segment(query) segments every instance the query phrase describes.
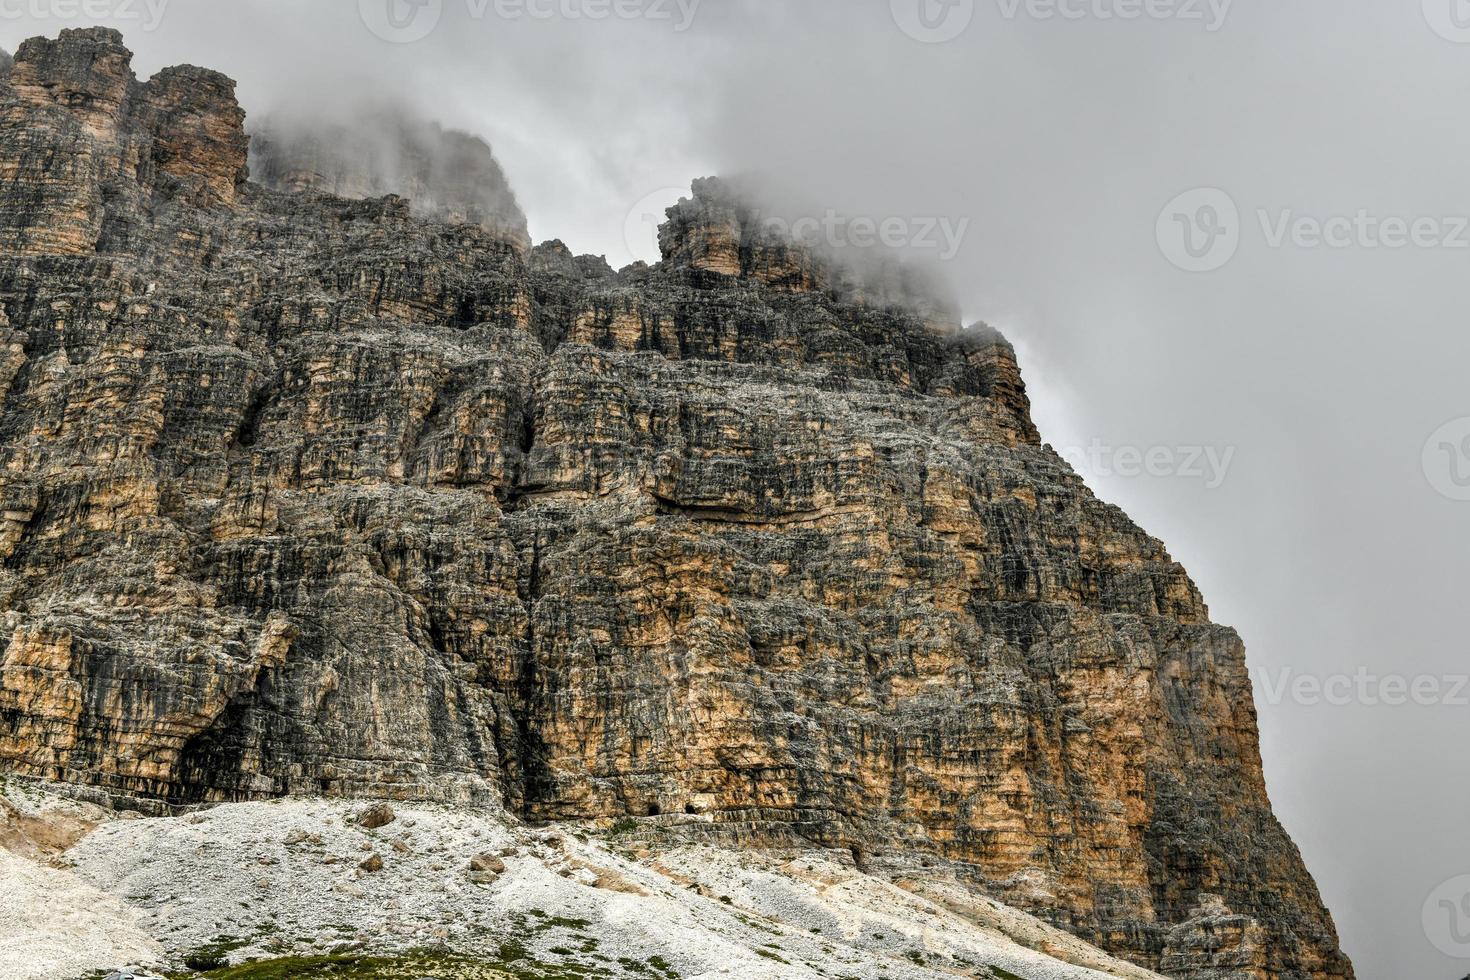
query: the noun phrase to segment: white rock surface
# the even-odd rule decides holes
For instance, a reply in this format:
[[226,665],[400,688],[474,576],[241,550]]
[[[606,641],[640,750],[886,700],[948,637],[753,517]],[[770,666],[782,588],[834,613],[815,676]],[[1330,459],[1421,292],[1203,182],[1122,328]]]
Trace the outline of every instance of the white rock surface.
[[[502,943],[517,942],[543,963],[582,962],[623,976],[622,960],[660,963],[681,978],[928,980],[954,976],[987,977],[994,966],[1027,980],[1157,980],[1156,975],[1117,960],[1022,913],[938,880],[863,875],[841,854],[740,852],[689,844],[645,821],[629,836],[599,835],[590,828],[529,829],[498,813],[395,804],[396,820],[372,831],[352,822],[363,802],[298,800],[224,805],[189,816],[107,821],[64,855],[73,871],[55,871],[7,854],[0,869],[30,896],[0,920],[0,957],[28,948],[48,955],[50,973],[0,973],[57,980],[130,962],[178,964],[187,953],[224,944],[232,961],[364,949],[386,953],[434,947],[495,959]],[[62,893],[73,912],[51,921],[36,903]],[[500,857],[505,870],[471,872],[470,861],[481,854]],[[360,867],[373,854],[383,859],[380,872]]]
[[53,869],[0,849],[0,976],[7,980],[52,980],[82,975],[100,965],[119,965],[160,960],[164,949],[139,926],[139,914],[119,900],[86,884],[75,874]]

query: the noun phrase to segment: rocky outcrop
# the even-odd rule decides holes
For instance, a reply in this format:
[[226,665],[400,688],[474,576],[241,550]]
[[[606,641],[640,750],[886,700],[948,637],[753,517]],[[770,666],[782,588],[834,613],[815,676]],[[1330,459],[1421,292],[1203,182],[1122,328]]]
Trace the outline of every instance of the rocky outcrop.
[[359,115],[351,128],[326,120],[287,114],[268,120],[253,135],[253,172],[264,186],[284,191],[314,191],[346,198],[362,199],[392,194],[411,200],[416,214],[446,221],[476,224],[526,249],[530,245],[526,219],[489,145],[478,137],[417,120],[404,111],[377,110]]
[[853,236],[837,213],[797,215],[759,207],[760,193],[747,182],[707,178],[694,181],[692,197],[683,199],[668,211],[668,220],[659,230],[660,249],[667,264],[755,282],[777,292],[827,292],[843,303],[876,307],[902,306],[920,315],[934,328],[954,322],[958,315],[942,289],[917,266],[900,262],[878,250],[854,248],[850,243]]
[[1038,436],[1011,346],[994,331],[944,320],[944,306],[793,242],[778,248],[750,229],[729,185],[701,182],[663,230],[664,262],[614,271],[555,242],[531,249],[476,222],[428,219],[400,197],[359,200],[245,184],[239,116],[225,80],[186,68],[137,84],[115,34],[90,30],[24,46],[0,98],[0,387],[0,768],[179,804],[309,794],[500,802],[536,820],[679,814],[738,840],[798,839],[848,851],[867,868],[920,854],[953,863],[970,884],[1129,958],[1183,978],[1350,978],[1311,876],[1269,809],[1242,646],[1233,631],[1214,625],[1186,572],[1119,510],[1101,502]]
[[162,70],[141,90],[139,114],[151,135],[151,162],[158,174],[174,183],[195,205],[232,204],[247,172],[248,141],[243,132],[244,113],[234,101],[234,81],[215,72],[186,66]]
[[246,175],[246,141],[242,129],[244,114],[234,99],[234,82],[219,73],[189,67],[169,68],[142,84],[130,72],[130,55],[117,31],[97,28],[63,31],[57,40],[31,39],[21,46],[0,99],[0,179],[7,190],[0,204],[0,248],[17,255],[88,255],[96,252],[106,234],[116,239],[102,249],[145,248],[152,212],[173,203],[205,208],[233,204]]
[[1207,978],[1258,977],[1269,976],[1272,966],[1270,954],[1271,938],[1265,926],[1255,918],[1235,914],[1216,896],[1204,895],[1187,920],[1169,931],[1159,969],[1167,975]]

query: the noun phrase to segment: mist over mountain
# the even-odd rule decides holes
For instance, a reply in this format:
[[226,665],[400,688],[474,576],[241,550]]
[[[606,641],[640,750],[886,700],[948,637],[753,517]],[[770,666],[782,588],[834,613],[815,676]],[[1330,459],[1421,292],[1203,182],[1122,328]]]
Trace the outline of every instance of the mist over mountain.
[[[1212,617],[1245,635],[1272,807],[1301,847],[1362,976],[1458,976],[1446,921],[1428,917],[1461,873],[1457,821],[1470,802],[1465,760],[1441,749],[1463,739],[1463,708],[1448,695],[1465,672],[1456,611],[1470,567],[1453,479],[1458,439],[1435,436],[1467,412],[1459,367],[1469,355],[1459,249],[1302,246],[1265,230],[1344,218],[1449,223],[1463,211],[1457,162],[1467,153],[1453,98],[1470,68],[1434,4],[1386,5],[1359,0],[1230,7],[1223,22],[1093,17],[1032,16],[1042,5],[975,4],[961,32],[939,44],[912,37],[891,3],[702,3],[691,21],[500,18],[490,6],[446,2],[434,30],[409,44],[383,40],[353,5],[174,1],[156,24],[118,18],[141,80],[180,62],[208,65],[237,81],[248,133],[297,111],[339,135],[384,106],[403,106],[406,118],[483,138],[525,215],[529,241],[561,240],[525,261],[601,283],[610,294],[577,336],[645,335],[630,299],[641,271],[612,275],[635,260],[661,262],[656,230],[699,174],[760,175],[757,210],[790,218],[902,225],[904,267],[938,275],[945,287],[893,291],[944,298],[945,319],[994,325],[1014,346],[1038,431],[1094,490],[1164,540],[1210,600]],[[1240,213],[1238,247],[1228,263],[1207,274],[1178,269],[1156,239],[1164,206],[1194,189],[1222,190]],[[488,215],[516,224],[504,201],[463,189],[445,216],[468,234]],[[41,12],[0,20],[4,47],[76,24]],[[427,180],[456,182],[418,167],[364,186],[408,189],[410,218],[424,217]],[[1380,686],[1422,681],[1441,693],[1429,703],[1388,704]],[[785,270],[742,224],[736,249],[748,277],[757,260]],[[925,229],[946,221],[958,248],[917,246]],[[107,242],[132,242],[128,209],[114,209]],[[1347,682],[1348,700],[1302,697],[1301,689]],[[99,200],[137,185],[98,183]],[[452,269],[460,256],[447,245],[434,262]],[[572,335],[539,321],[548,339]]]
[[473,223],[507,235],[529,248],[526,220],[491,148],[483,139],[415,117],[403,106],[380,106],[357,113],[349,123],[297,113],[271,116],[251,128],[251,176],[265,186],[286,191],[310,190],[339,197],[361,199],[394,194],[409,199],[417,213],[446,220]]

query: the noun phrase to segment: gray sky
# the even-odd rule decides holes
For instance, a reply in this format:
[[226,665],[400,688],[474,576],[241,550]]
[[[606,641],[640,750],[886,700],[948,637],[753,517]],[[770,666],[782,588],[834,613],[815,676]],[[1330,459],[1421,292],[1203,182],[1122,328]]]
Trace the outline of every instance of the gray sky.
[[[1470,808],[1466,631],[1470,504],[1453,477],[1470,473],[1470,422],[1430,436],[1470,412],[1470,235],[1469,153],[1470,29],[1458,28],[1456,0],[1213,0],[853,0],[702,0],[661,0],[649,16],[592,20],[599,0],[431,0],[406,32],[436,26],[416,42],[383,41],[385,1],[170,0],[155,25],[144,0],[85,0],[115,9],[143,74],[185,60],[236,76],[248,111],[304,101],[347,116],[359,102],[394,97],[491,140],[540,241],[553,236],[619,264],[653,253],[636,212],[657,211],[696,175],[761,171],[785,194],[852,218],[891,219],[922,247],[928,225],[963,231],[956,254],[916,247],[955,283],[968,318],[989,320],[1017,343],[1043,435],[1089,474],[1090,485],[1167,542],[1204,590],[1216,620],[1238,627],[1250,648],[1272,797],[1317,877],[1363,980],[1456,979],[1470,971],[1470,900],[1456,923],[1448,906],[1470,893],[1465,817]],[[66,27],[64,0],[0,1],[0,44]],[[1422,678],[1418,703],[1402,704],[1393,680]],[[1317,241],[1310,221],[1335,219],[1331,246]],[[572,12],[533,17],[525,4]],[[1139,476],[1129,448],[1152,461]]]

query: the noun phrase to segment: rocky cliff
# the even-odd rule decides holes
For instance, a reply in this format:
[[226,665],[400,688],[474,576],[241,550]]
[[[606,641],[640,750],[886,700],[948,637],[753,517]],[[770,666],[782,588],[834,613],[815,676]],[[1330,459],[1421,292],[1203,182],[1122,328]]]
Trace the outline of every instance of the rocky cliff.
[[530,243],[526,219],[490,147],[480,138],[416,119],[400,108],[375,110],[361,114],[350,127],[300,111],[273,118],[253,131],[250,148],[251,176],[267,188],[290,191],[311,190],[340,197],[361,199],[392,194],[408,199],[414,214],[447,222],[472,222],[527,249]]
[[1351,978],[1315,886],[1266,799],[1243,649],[1159,543],[1093,494],[1035,432],[1012,347],[988,328],[962,329],[898,278],[863,279],[749,226],[726,185],[702,182],[662,229],[663,263],[617,271],[553,242],[532,249],[480,223],[419,214],[401,197],[357,200],[248,183],[242,116],[227,78],[187,67],[138,82],[117,34],[93,29],[25,43],[0,91],[0,570],[0,769],[179,804],[316,794],[500,803],[533,820],[676,815],[715,834],[846,848],[864,869],[918,854],[956,869],[970,887],[1029,910],[1114,952],[1178,978]]

